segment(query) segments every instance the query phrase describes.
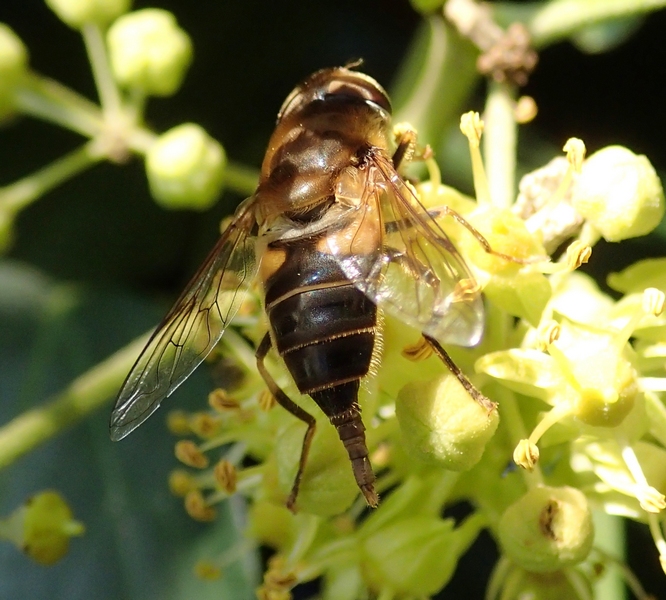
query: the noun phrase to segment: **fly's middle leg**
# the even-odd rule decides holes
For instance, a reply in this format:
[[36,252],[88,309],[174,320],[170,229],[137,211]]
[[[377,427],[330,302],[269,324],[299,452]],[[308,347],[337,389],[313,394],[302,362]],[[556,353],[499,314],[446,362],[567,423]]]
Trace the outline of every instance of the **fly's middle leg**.
[[304,436],[298,470],[289,496],[286,505],[292,512],[296,512],[295,504],[310,448],[311,443],[316,429],[316,419],[290,399],[278,385],[265,367],[264,360],[272,345],[270,336],[267,332],[256,351],[257,367],[269,390],[279,404],[288,411],[307,425],[307,429]]

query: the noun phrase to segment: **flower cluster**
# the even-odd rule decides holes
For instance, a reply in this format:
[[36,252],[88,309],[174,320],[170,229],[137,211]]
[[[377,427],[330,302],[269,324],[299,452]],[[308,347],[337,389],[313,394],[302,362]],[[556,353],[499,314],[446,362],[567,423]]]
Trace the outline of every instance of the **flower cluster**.
[[101,160],[124,162],[132,152],[144,157],[147,177],[155,200],[164,208],[206,210],[217,200],[223,187],[227,166],[225,152],[221,145],[199,126],[191,123],[182,124],[161,135],[156,134],[145,126],[144,119],[147,97],[173,95],[181,86],[193,57],[192,41],[170,12],[158,9],[146,9],[129,12],[131,0],[48,0],[47,4],[61,20],[81,33],[88,53],[100,100],[99,107],[74,91],[38,74],[30,68],[27,49],[19,38],[7,25],[0,23],[0,122],[18,114],[27,114],[56,123],[90,139],[84,146],[44,168],[0,190],[0,250],[11,245],[13,224],[17,213],[50,189]]
[[[615,515],[646,522],[665,571],[666,549],[661,513],[666,507],[666,412],[661,394],[666,390],[666,258],[642,261],[607,279],[617,298],[601,291],[590,277],[578,271],[600,239],[616,242],[650,233],[665,215],[662,185],[648,159],[621,147],[605,147],[586,159],[584,143],[572,138],[564,148],[566,153],[523,178],[516,203],[498,202],[486,179],[479,145],[484,123],[472,112],[460,124],[469,141],[475,184],[475,200],[441,183],[435,161],[423,154],[430,178],[413,189],[469,266],[486,299],[487,323],[483,343],[472,349],[446,348],[479,391],[476,399],[430,350],[419,332],[385,314],[382,320],[382,355],[359,397],[381,505],[371,512],[359,496],[347,454],[333,428],[309,397],[300,397],[283,364],[269,356],[265,364],[278,385],[318,420],[294,514],[285,508],[303,441],[304,425],[276,405],[256,369],[255,350],[265,331],[259,294],[249,295],[210,361],[222,385],[209,395],[209,407],[196,413],[171,412],[168,425],[177,436],[176,457],[187,467],[174,470],[168,483],[194,520],[215,520],[217,504],[237,494],[249,502],[248,544],[198,564],[197,574],[211,580],[248,548],[263,544],[274,551],[256,595],[265,600],[289,599],[294,586],[321,577],[322,598],[344,600],[372,597],[410,600],[432,595],[449,583],[459,560],[485,528],[490,531],[502,551],[487,590],[488,599],[521,597],[588,598],[604,567],[619,563],[599,546],[594,515]],[[153,199],[167,209],[206,209],[216,200],[225,182],[251,194],[255,181],[239,184],[222,146],[197,125],[186,122],[159,136],[144,125],[147,98],[174,94],[182,84],[193,56],[193,44],[170,12],[154,9],[130,11],[131,0],[46,0],[59,19],[82,34],[99,94],[99,105],[31,70],[27,48],[9,27],[0,23],[0,121],[21,113],[36,116],[81,133],[88,141],[78,150],[0,191],[0,250],[9,246],[16,214],[49,189],[103,159],[122,163],[132,152],[143,157]],[[3,521],[1,532],[40,563],[52,564],[66,552],[70,537],[84,531],[57,493],[45,491]],[[463,521],[443,516],[447,508],[465,501],[473,508]],[[421,11],[440,9],[443,0],[412,0]],[[647,598],[626,568],[622,572],[637,597]]]
[[[416,187],[422,202],[433,214],[444,205],[465,219],[438,219],[467,261],[486,296],[489,316],[485,340],[474,350],[450,349],[453,357],[486,395],[499,403],[499,411],[484,409],[419,341],[419,332],[388,316],[384,318],[382,362],[375,377],[366,384],[361,400],[381,504],[369,515],[353,482],[346,455],[334,431],[307,397],[299,397],[282,366],[276,362],[269,367],[284,389],[319,420],[294,516],[285,507],[302,441],[303,425],[273,404],[256,372],[252,352],[262,332],[258,298],[251,298],[241,319],[241,336],[229,331],[219,349],[231,383],[210,395],[210,410],[195,414],[172,413],[171,428],[177,434],[194,434],[202,441],[177,443],[177,457],[200,472],[174,471],[170,484],[195,519],[212,520],[216,503],[238,492],[250,500],[250,533],[253,539],[276,550],[257,595],[266,599],[289,598],[292,586],[322,576],[325,598],[357,599],[371,593],[383,598],[423,598],[446,586],[458,561],[484,527],[493,533],[503,553],[489,586],[489,597],[518,597],[522,593],[555,593],[554,597],[584,597],[599,576],[599,566],[613,561],[594,545],[593,509],[647,521],[666,568],[666,547],[657,514],[665,507],[663,463],[666,424],[664,406],[657,393],[664,389],[664,291],[666,287],[664,260],[647,260],[611,277],[608,284],[625,296],[614,301],[576,268],[589,259],[592,245],[602,237],[615,241],[647,233],[659,223],[665,210],[660,182],[647,159],[622,148],[605,148],[585,160],[585,147],[579,139],[567,142],[565,163],[525,177],[520,200],[512,209],[498,207],[483,193],[485,177],[477,143],[484,124],[473,113],[462,120],[477,171],[478,203],[441,184],[435,164],[429,160],[430,179]],[[476,510],[460,524],[441,516],[445,508],[465,499]],[[208,455],[223,446],[222,459],[210,468]],[[569,246],[548,260],[565,238]],[[523,472],[508,469],[512,456]],[[640,586],[627,574],[628,581],[640,596]],[[218,570],[229,557],[211,562]]]

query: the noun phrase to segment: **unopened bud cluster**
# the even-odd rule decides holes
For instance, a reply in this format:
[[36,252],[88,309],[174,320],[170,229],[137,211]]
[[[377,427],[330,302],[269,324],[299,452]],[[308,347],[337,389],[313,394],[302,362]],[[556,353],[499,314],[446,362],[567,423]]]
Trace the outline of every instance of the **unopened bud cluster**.
[[[47,0],[47,4],[64,23],[80,31],[86,43],[99,89],[100,106],[96,107],[63,86],[54,86],[43,76],[29,69],[27,48],[7,25],[0,23],[0,121],[21,113],[35,115],[73,129],[98,141],[95,151],[88,156],[91,164],[99,159],[98,151],[111,161],[122,162],[132,151],[145,156],[147,176],[155,200],[164,208],[206,210],[216,201],[222,190],[226,159],[223,147],[197,124],[184,123],[159,136],[146,127],[143,113],[146,99],[151,96],[171,96],[181,88],[193,58],[193,46],[189,35],[179,26],[174,15],[168,11],[154,8],[131,11],[131,0]],[[14,214],[0,208],[0,249],[9,245]],[[54,183],[60,177],[67,178],[54,166]],[[76,114],[83,105],[89,112],[82,118]]]

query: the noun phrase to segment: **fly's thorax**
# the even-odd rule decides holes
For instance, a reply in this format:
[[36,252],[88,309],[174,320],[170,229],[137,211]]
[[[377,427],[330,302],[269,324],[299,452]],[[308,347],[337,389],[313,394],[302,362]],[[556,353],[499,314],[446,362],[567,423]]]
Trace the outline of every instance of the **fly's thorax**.
[[[263,165],[261,178],[256,194],[258,219],[266,221],[285,214],[298,217],[311,211],[334,195],[336,181],[338,173],[353,161],[356,149],[347,145],[338,135],[324,135],[298,126],[290,132],[285,143],[277,145],[271,144]],[[280,133],[279,127],[274,136]]]
[[319,238],[316,248],[320,252],[328,253],[333,252],[339,257],[358,256],[376,257],[382,246],[382,219],[378,202],[366,200],[375,197],[370,168],[360,169],[353,166],[342,170],[337,179],[335,197],[337,202],[335,220],[335,227],[331,227],[326,231],[326,235]]
[[366,98],[343,94],[317,95],[281,116],[271,139],[262,166],[260,182],[257,192],[258,212],[266,218],[282,213],[308,212],[334,194],[338,177],[343,170],[349,167],[364,168],[366,157],[376,151],[388,153],[390,144],[390,115],[384,108]]

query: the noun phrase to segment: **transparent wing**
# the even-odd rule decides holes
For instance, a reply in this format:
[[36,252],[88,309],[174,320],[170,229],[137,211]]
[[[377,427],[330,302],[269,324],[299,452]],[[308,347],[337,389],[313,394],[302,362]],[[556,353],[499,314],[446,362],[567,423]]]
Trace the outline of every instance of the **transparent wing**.
[[114,441],[122,439],[147,419],[159,406],[162,400],[170,395],[199,365],[217,344],[242,301],[256,271],[254,243],[248,236],[254,224],[252,198],[249,198],[238,210],[233,220],[177,301],[153,334],[131,370],[120,391],[110,418],[110,434]]
[[328,238],[328,244],[346,276],[371,299],[389,313],[443,343],[472,346],[479,342],[483,331],[483,305],[480,289],[452,242],[395,170],[389,158],[377,153],[372,157],[364,170],[344,173],[338,186],[338,199],[340,204],[347,207],[341,220],[342,225]]

